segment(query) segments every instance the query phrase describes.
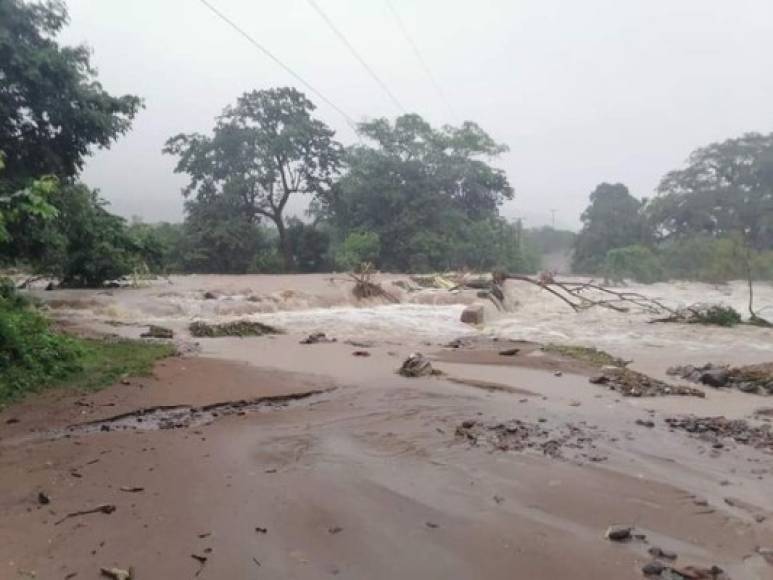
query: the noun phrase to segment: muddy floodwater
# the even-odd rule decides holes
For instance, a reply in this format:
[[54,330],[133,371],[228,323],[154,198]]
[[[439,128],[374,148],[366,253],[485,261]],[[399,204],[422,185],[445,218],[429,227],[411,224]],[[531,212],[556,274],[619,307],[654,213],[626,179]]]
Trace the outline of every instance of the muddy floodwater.
[[[131,377],[98,393],[47,393],[0,412],[0,578],[100,578],[100,567],[132,568],[136,579],[348,578],[495,579],[773,578],[773,396],[690,383],[703,396],[678,396],[667,387],[689,384],[665,371],[674,365],[746,365],[773,361],[773,329],[741,325],[733,328],[651,323],[652,314],[596,308],[577,313],[535,286],[508,281],[504,311],[487,306],[485,323],[474,327],[459,321],[464,307],[480,299],[473,290],[413,289],[406,277],[384,275],[379,279],[400,303],[355,302],[351,282],[341,275],[174,277],[132,287],[103,290],[32,290],[59,323],[76,332],[138,337],[152,324],[171,329],[182,356],[160,361],[152,377]],[[629,369],[666,383],[665,396],[625,396],[594,368],[541,347],[548,344],[597,347],[628,363]],[[746,314],[746,286],[740,282],[719,286],[681,282],[629,288],[675,307],[699,303],[725,303]],[[279,328],[282,334],[250,337],[193,338],[187,329],[192,322],[221,323],[247,319]],[[437,373],[411,378],[395,372],[414,351],[426,355]],[[773,320],[773,286],[760,284],[755,294],[759,315]],[[300,340],[317,331],[336,341],[300,345]],[[629,530],[619,542],[604,536],[611,525]]]

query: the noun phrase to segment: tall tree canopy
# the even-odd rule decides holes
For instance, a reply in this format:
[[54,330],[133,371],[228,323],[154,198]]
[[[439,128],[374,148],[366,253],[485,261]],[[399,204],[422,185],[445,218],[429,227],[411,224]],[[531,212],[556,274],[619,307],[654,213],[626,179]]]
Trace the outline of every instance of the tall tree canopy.
[[175,171],[188,174],[190,181],[182,193],[187,197],[194,196],[200,200],[217,197],[227,197],[242,207],[245,214],[255,222],[265,217],[275,224],[286,269],[293,270],[293,253],[287,233],[284,212],[290,197],[295,194],[323,195],[330,190],[340,167],[342,148],[334,139],[334,131],[321,121],[311,117],[316,106],[294,87],[247,92],[239,98],[236,105],[227,107],[217,120],[212,136],[197,134],[181,134],[168,139],[164,152],[180,157]]
[[459,231],[470,221],[496,219],[502,201],[513,198],[513,190],[504,172],[490,165],[488,160],[507,150],[506,146],[498,144],[476,124],[468,121],[458,128],[447,126],[436,130],[417,114],[399,116],[393,124],[383,118],[360,124],[359,133],[371,143],[354,146],[348,149],[346,158],[348,170],[331,194],[323,197],[323,210],[344,235],[358,231],[374,232],[381,241],[380,267],[399,269],[436,268],[448,267],[449,248],[460,238]]
[[19,0],[0,0],[0,150],[5,154],[5,170],[2,176],[6,189],[24,187],[29,180],[50,174],[60,177],[72,177],[82,168],[84,158],[92,146],[107,147],[115,139],[129,129],[133,117],[141,105],[140,98],[129,95],[115,97],[106,92],[96,80],[95,71],[90,64],[90,52],[86,46],[68,47],[59,45],[54,38],[67,22],[66,8],[60,0],[53,0],[37,3],[26,3]]
[[711,144],[692,152],[685,168],[668,173],[658,186],[658,195],[648,207],[649,215],[663,236],[681,236],[699,233],[717,237],[740,235],[748,245],[758,250],[773,249],[773,134],[765,135],[750,133],[738,138]]
[[603,183],[596,187],[590,196],[590,204],[581,217],[583,226],[576,238],[572,266],[574,272],[587,273],[597,273],[602,270],[608,250],[625,247],[646,241],[648,237],[647,229],[641,210],[644,203],[631,195],[627,187],[620,183],[615,184]]

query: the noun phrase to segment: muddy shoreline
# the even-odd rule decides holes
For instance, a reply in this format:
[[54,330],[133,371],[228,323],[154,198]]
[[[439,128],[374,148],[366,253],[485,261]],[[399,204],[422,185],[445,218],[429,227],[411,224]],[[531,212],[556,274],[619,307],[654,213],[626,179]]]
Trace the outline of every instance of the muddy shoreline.
[[[152,377],[134,378],[91,394],[48,392],[0,412],[0,578],[100,578],[100,567],[134,568],[135,578],[455,578],[643,578],[643,568],[655,561],[676,570],[721,568],[729,579],[773,579],[770,551],[773,547],[773,449],[754,444],[770,427],[772,398],[692,383],[706,396],[626,396],[607,385],[590,383],[598,368],[542,350],[534,343],[484,337],[449,347],[450,338],[368,333],[354,340],[344,323],[335,343],[298,344],[313,327],[290,328],[281,336],[200,339],[192,354],[159,362]],[[409,353],[423,351],[440,374],[408,379],[395,373]],[[657,365],[634,359],[630,368],[671,384],[664,369],[678,353]],[[611,525],[632,527],[636,538],[616,543],[603,536]],[[726,416],[731,423],[713,431],[700,418]],[[681,363],[709,358],[703,353],[681,353]],[[630,358],[629,348],[608,349],[615,357]],[[128,334],[142,329],[117,325],[110,330]],[[656,549],[678,555],[675,561],[658,557]],[[739,420],[754,430],[748,441]]]

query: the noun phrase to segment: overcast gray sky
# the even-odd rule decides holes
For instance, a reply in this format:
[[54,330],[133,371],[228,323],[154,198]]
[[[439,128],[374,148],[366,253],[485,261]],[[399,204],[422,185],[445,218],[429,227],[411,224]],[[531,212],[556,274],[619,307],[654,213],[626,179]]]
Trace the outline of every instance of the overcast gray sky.
[[[474,120],[511,150],[496,161],[508,174],[517,196],[502,209],[506,217],[525,217],[527,225],[549,224],[555,208],[557,225],[576,228],[590,192],[600,181],[622,181],[639,197],[649,196],[663,173],[680,165],[695,147],[750,131],[773,131],[773,0],[391,0],[449,102],[448,108],[428,79],[383,0],[315,0],[409,112],[417,112],[436,125]],[[160,154],[165,139],[178,132],[209,131],[215,116],[245,90],[296,84],[294,79],[211,13],[199,0],[68,0],[71,24],[62,36],[64,43],[89,43],[101,82],[112,92],[139,94],[147,103],[130,132],[109,150],[97,152],[88,164],[83,180],[100,189],[118,213],[151,221],[182,219],[181,176],[173,174],[174,159]],[[305,0],[208,0],[356,120],[401,113]],[[338,131],[338,139],[348,145],[355,137],[340,115],[309,94],[318,106],[318,116]]]

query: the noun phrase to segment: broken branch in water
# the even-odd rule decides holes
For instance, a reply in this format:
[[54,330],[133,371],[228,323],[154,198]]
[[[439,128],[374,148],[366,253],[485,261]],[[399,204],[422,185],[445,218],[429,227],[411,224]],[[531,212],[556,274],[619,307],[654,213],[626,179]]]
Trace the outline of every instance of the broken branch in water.
[[548,292],[568,305],[576,312],[595,307],[607,308],[619,312],[628,312],[632,306],[653,314],[666,314],[675,315],[676,311],[666,306],[656,299],[648,297],[636,292],[614,290],[598,285],[592,280],[583,282],[563,281],[558,280],[549,275],[536,278],[522,275],[507,273],[493,273],[492,278],[492,283],[495,287],[500,285],[506,280],[513,280],[532,284]]

